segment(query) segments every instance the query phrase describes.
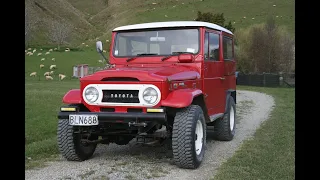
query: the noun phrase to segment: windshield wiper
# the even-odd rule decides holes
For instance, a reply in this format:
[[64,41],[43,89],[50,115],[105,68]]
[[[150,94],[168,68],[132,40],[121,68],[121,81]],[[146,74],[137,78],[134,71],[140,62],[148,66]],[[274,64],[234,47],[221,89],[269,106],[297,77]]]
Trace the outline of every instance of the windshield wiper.
[[172,54],[168,56],[162,58],[161,61],[164,61],[176,55],[183,54],[194,54],[191,52],[172,52]]
[[153,55],[159,55],[155,53],[140,53],[142,54],[137,54],[137,55],[126,60],[126,62],[129,62],[135,59],[140,56],[144,56]]

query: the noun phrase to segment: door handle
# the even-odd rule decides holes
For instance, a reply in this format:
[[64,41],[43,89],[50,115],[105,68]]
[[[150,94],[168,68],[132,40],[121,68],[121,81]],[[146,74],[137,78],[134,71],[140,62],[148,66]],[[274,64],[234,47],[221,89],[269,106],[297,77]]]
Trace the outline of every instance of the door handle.
[[225,80],[225,78],[223,77],[218,77],[222,80]]

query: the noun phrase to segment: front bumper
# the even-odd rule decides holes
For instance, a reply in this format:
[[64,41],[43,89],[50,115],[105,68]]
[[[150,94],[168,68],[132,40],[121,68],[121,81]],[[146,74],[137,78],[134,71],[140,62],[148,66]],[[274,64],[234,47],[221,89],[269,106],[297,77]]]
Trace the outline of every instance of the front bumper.
[[116,123],[117,122],[129,123],[130,122],[139,120],[142,121],[155,121],[161,123],[167,122],[166,121],[166,113],[162,112],[163,113],[148,113],[128,112],[123,113],[117,112],[70,112],[66,111],[64,112],[60,111],[58,114],[58,118],[61,119],[69,119],[69,115],[73,114],[86,115],[97,115],[99,123],[108,122],[112,123],[112,122]]

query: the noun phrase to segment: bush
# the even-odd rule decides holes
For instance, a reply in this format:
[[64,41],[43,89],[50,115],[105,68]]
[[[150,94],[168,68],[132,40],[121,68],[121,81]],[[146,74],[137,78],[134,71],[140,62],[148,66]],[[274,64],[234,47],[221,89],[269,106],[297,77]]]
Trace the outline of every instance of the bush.
[[236,45],[235,49],[237,61],[237,67],[238,71],[245,73],[251,72],[254,73],[261,73],[266,72],[270,73],[275,72],[291,72],[294,68],[294,47],[295,43],[294,39],[290,36],[286,29],[282,29],[277,26],[275,22],[274,18],[269,17],[266,23],[262,24],[254,25],[246,29],[242,29],[235,33]]

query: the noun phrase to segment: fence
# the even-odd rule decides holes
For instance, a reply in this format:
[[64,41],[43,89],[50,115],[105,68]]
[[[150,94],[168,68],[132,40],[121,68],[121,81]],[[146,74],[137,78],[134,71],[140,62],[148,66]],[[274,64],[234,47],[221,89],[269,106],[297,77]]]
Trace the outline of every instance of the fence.
[[295,85],[295,74],[284,74],[278,73],[280,74],[273,73],[253,74],[245,74],[239,73],[237,79],[237,85],[255,86],[266,87],[276,87],[285,86],[294,87]]

